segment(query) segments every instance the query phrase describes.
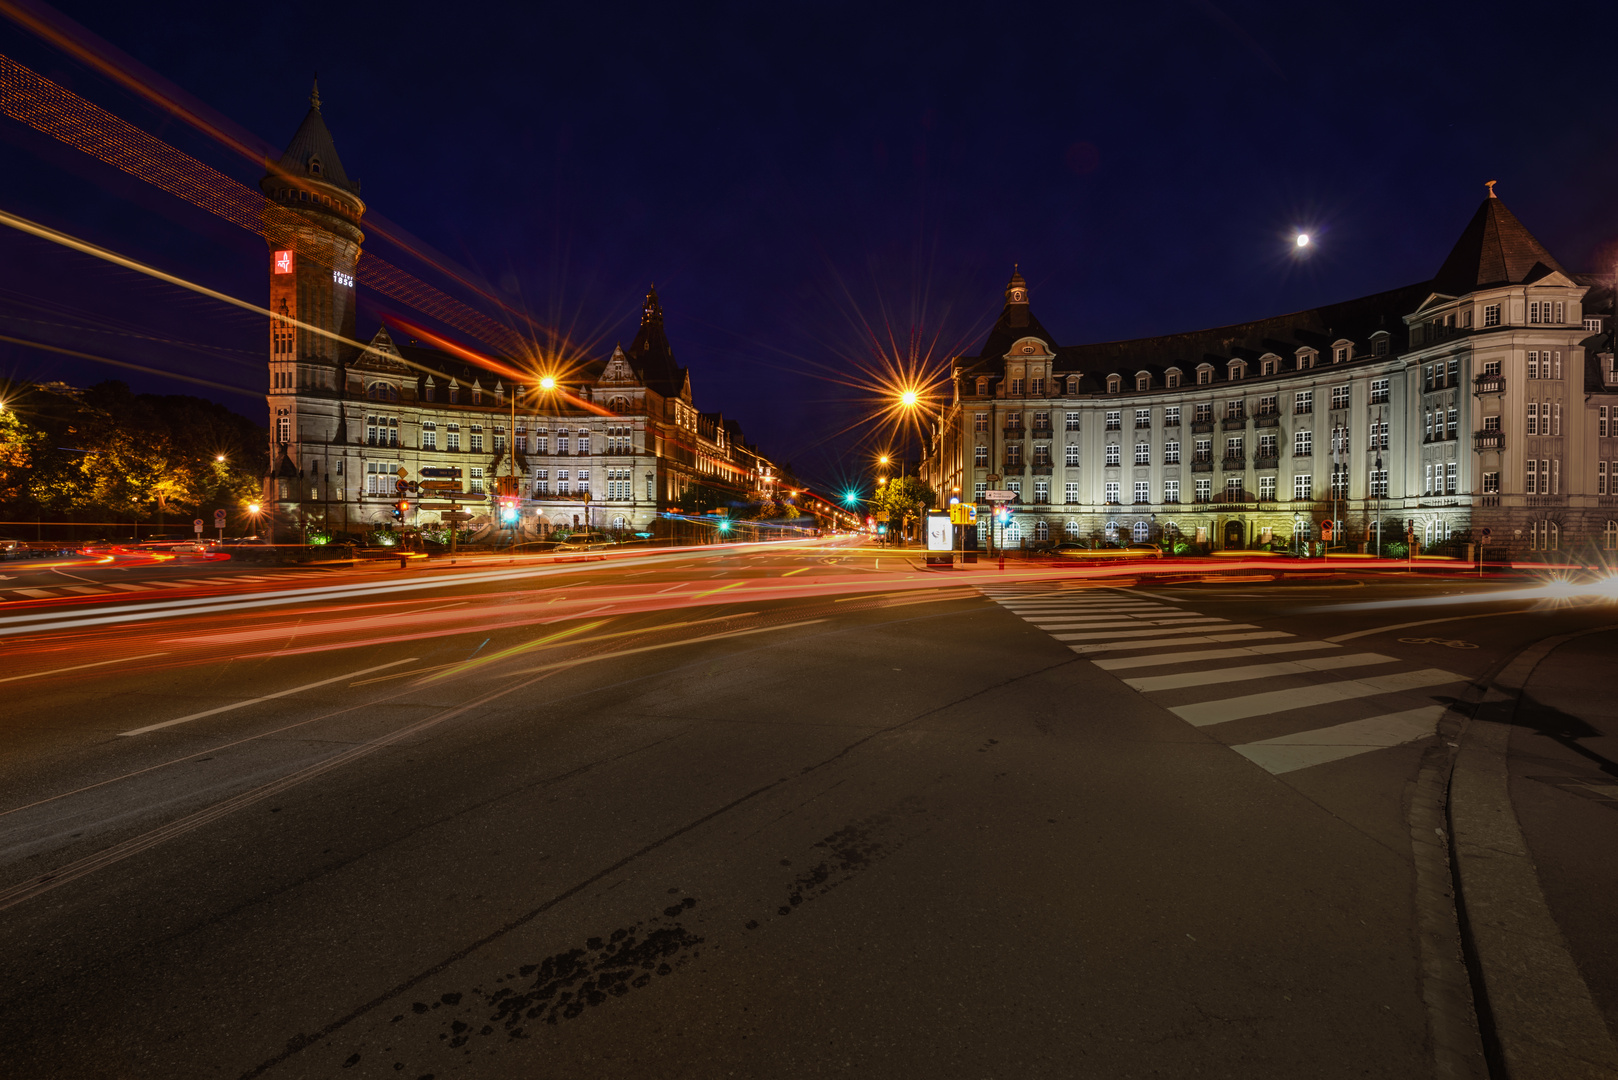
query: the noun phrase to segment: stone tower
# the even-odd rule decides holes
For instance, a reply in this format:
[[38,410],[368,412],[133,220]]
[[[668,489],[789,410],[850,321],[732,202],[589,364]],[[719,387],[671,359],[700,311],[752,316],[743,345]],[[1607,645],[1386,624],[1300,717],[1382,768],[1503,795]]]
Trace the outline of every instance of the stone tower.
[[358,349],[345,343],[355,341],[355,280],[363,239],[360,224],[365,210],[357,182],[348,179],[323,118],[317,83],[311,94],[309,110],[280,160],[272,164],[259,185],[267,198],[264,213],[264,232],[269,249],[269,309],[277,315],[269,329],[269,395],[271,463],[265,494],[265,501],[291,517],[311,485],[300,482],[322,448],[347,441],[342,406],[346,366]]

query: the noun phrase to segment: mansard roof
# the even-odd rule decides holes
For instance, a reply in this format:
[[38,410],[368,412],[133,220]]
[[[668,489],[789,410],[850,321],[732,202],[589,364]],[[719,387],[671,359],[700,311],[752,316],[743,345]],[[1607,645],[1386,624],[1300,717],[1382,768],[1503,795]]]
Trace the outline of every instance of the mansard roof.
[[1479,289],[1535,281],[1553,272],[1566,273],[1557,261],[1491,191],[1482,203],[1432,281],[1433,291],[1452,296],[1462,296]]
[[293,176],[308,176],[358,195],[360,188],[358,182],[349,180],[338,156],[332,136],[322,117],[317,82],[310,97],[311,107],[277,164],[280,171]]

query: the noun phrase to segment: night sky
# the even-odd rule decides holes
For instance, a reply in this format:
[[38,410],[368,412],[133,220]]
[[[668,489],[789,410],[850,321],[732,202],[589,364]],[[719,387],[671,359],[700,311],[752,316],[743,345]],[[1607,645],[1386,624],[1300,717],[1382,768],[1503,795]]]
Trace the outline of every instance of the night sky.
[[[225,4],[209,3],[60,3],[58,11],[192,98],[278,150],[301,122],[314,72],[343,163],[371,210],[482,277],[543,323],[560,326],[599,356],[633,336],[640,297],[655,280],[678,359],[691,368],[697,407],[738,419],[763,452],[827,484],[862,466],[873,440],[839,432],[874,405],[834,379],[874,360],[871,326],[905,346],[913,332],[939,356],[978,349],[1015,261],[1029,280],[1035,312],[1062,344],[1141,336],[1236,322],[1391,288],[1431,277],[1494,178],[1506,203],[1569,269],[1600,269],[1618,235],[1618,98],[1610,73],[1618,5],[1132,3],[1027,5],[729,4]],[[255,318],[0,229],[0,326],[4,333],[238,387],[244,395],[0,344],[0,377],[86,382],[120,376],[142,391],[203,393],[263,422],[264,334]],[[244,299],[263,302],[268,264],[263,241],[0,116],[0,206]],[[0,22],[0,51],[250,185],[262,172],[14,25]],[[1318,237],[1312,257],[1295,259],[1290,238],[1301,227]],[[361,337],[378,324],[361,291]]]

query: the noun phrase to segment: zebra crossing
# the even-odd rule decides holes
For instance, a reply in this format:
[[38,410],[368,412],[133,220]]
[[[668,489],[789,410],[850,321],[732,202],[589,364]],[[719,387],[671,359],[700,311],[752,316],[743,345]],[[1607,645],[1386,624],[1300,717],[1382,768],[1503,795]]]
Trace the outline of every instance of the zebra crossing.
[[1411,698],[1467,681],[1465,676],[1435,668],[1414,667],[1395,657],[1371,651],[1346,651],[1341,645],[1192,611],[1177,599],[1113,588],[1079,588],[1048,584],[979,587],[988,597],[1191,725],[1205,730],[1271,774],[1283,774],[1421,740],[1434,735],[1446,705]]
[[142,582],[101,582],[94,585],[81,584],[40,587],[0,589],[0,602],[131,594],[141,592],[160,592],[166,589],[184,589],[225,585],[254,584],[313,578],[330,578],[330,573],[322,571],[279,574],[271,576],[245,575],[218,576],[206,578],[153,580]]

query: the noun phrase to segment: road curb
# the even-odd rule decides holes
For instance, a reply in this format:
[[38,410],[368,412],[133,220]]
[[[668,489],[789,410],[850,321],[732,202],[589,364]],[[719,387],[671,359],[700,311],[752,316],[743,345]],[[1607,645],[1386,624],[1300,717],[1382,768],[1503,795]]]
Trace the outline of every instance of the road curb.
[[1488,1018],[1492,1070],[1515,1080],[1609,1080],[1618,1074],[1618,1049],[1551,914],[1509,796],[1507,754],[1511,725],[1521,693],[1535,667],[1558,646],[1573,638],[1616,629],[1610,626],[1547,638],[1518,654],[1492,681],[1492,691],[1484,697],[1462,736],[1451,776],[1448,809],[1458,911],[1481,999],[1477,1011]]

